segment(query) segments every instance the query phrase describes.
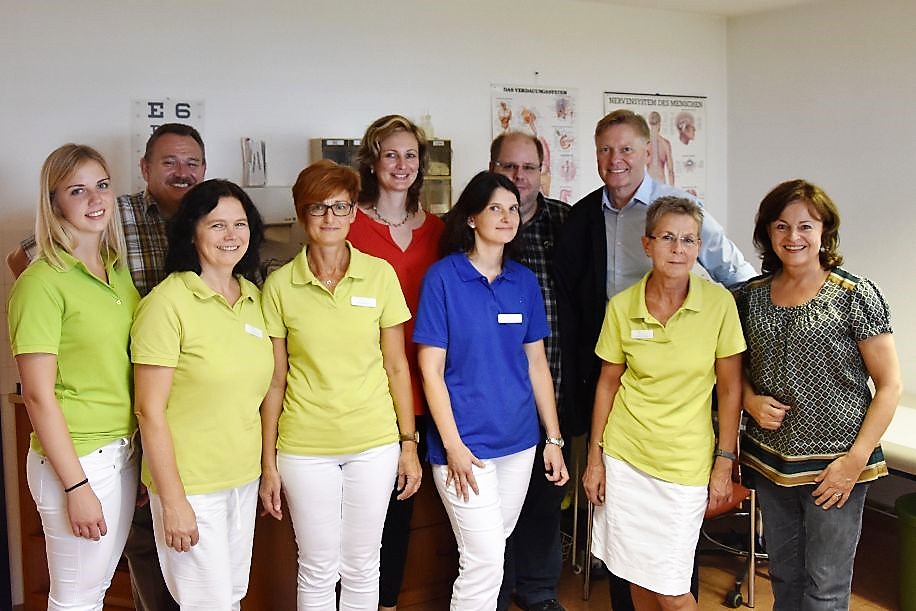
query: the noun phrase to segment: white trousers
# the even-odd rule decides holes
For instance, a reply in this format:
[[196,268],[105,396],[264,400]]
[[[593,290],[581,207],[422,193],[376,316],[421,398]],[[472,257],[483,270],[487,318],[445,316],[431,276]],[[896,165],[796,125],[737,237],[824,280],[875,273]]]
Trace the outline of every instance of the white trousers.
[[187,499],[195,513],[200,540],[187,552],[179,552],[166,545],[161,498],[151,492],[150,499],[157,552],[163,576],[170,593],[182,610],[238,611],[248,588],[255,520],[258,503],[259,479],[237,487],[205,494],[189,495]]
[[78,610],[83,611],[102,611],[104,597],[122,553],[131,524],[138,483],[138,467],[136,458],[129,438],[120,438],[78,459],[92,489],[100,501],[108,533],[97,541],[73,536],[67,511],[67,501],[63,486],[50,462],[34,450],[28,452],[26,464],[28,486],[38,509],[44,531],[50,580],[48,611]]
[[503,457],[484,460],[484,468],[472,467],[479,491],[479,496],[470,491],[468,502],[457,494],[453,483],[446,486],[448,465],[432,465],[432,473],[456,537],[459,554],[459,573],[453,587],[450,609],[454,611],[487,611],[496,609],[503,573],[505,541],[515,528],[529,485],[536,447]]
[[377,609],[379,592],[379,563],[382,532],[390,495],[396,478],[400,447],[397,442],[354,454],[329,456],[301,456],[278,453],[277,463],[298,546],[297,610],[327,611],[335,609],[335,587],[339,578],[341,586],[339,609],[350,611],[373,611]]

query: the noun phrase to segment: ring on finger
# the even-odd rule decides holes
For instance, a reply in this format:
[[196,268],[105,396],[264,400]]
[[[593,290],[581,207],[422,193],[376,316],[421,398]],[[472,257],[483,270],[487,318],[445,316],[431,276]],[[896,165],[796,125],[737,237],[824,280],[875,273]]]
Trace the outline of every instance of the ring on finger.
[[838,492],[833,495],[836,499],[842,498],[843,494],[842,492]]

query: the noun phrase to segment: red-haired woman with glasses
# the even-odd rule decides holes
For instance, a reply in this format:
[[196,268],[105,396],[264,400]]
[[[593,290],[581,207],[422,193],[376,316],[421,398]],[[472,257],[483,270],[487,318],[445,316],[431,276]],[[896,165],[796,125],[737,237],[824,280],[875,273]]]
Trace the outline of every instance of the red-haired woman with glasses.
[[396,482],[404,499],[414,494],[421,483],[410,378],[404,347],[403,323],[411,317],[394,271],[387,262],[360,252],[346,240],[356,214],[355,205],[360,180],[354,170],[323,159],[302,170],[292,190],[297,216],[306,231],[307,245],[296,258],[267,277],[263,291],[264,318],[274,347],[275,372],[262,408],[263,447],[261,497],[264,508],[277,519],[282,518],[281,487],[285,492],[299,548],[298,609],[335,609],[335,584],[341,581],[340,609],[373,609],[378,605],[379,548],[390,493]]

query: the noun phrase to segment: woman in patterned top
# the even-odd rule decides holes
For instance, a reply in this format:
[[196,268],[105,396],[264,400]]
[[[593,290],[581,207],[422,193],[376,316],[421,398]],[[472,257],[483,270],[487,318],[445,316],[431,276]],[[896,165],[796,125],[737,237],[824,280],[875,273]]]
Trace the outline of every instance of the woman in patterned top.
[[[743,403],[751,417],[742,446],[742,463],[751,468],[763,512],[776,609],[848,609],[854,558],[868,483],[888,473],[879,442],[893,415],[902,388],[887,303],[874,284],[839,267],[843,260],[837,250],[840,219],[837,208],[822,189],[801,179],[779,184],[760,202],[753,239],[762,256],[762,275],[738,290],[736,297],[748,345],[748,358]],[[875,386],[873,397],[867,383],[870,376]]]

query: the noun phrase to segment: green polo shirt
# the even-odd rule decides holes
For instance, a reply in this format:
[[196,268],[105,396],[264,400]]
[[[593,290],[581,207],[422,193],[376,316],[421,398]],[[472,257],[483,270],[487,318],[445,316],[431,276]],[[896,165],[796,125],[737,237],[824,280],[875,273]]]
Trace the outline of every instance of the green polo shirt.
[[658,479],[689,486],[708,486],[714,450],[714,434],[711,421],[711,393],[715,380],[715,360],[744,352],[745,344],[734,300],[727,289],[692,274],[686,300],[664,326],[648,312],[645,300],[645,287],[650,271],[636,284],[617,295],[609,302],[595,352],[604,361],[626,365],[603,436],[604,452]]
[[[131,435],[137,427],[132,408],[132,378],[128,348],[130,327],[139,297],[126,267],[116,267],[107,261],[108,284],[94,276],[83,263],[65,252],[60,252],[66,269],[57,270],[41,257],[27,268],[12,287],[8,307],[8,328],[13,355],[36,353],[54,354],[57,358],[57,374],[54,390],[78,456],[83,456],[118,438]],[[31,448],[44,454],[36,435],[31,433]]]
[[[174,272],[160,283],[140,304],[131,334],[131,358],[134,363],[175,368],[166,411],[166,417],[172,437],[177,465],[187,495],[202,494],[238,487],[259,477],[261,448],[260,406],[269,385],[273,369],[273,352],[261,312],[259,290],[251,283],[240,276],[241,297],[233,304],[207,286],[195,272]],[[145,456],[141,474],[142,481],[155,492]]]
[[410,315],[393,268],[384,260],[365,254],[348,244],[351,255],[349,268],[333,294],[313,275],[308,266],[305,249],[289,263],[272,273],[266,280],[263,291],[263,309],[268,332],[271,337],[286,338],[289,363],[286,391],[279,423],[278,450],[295,455],[329,455],[354,453],[398,441],[398,432],[393,403],[383,365],[379,330],[409,321]]

